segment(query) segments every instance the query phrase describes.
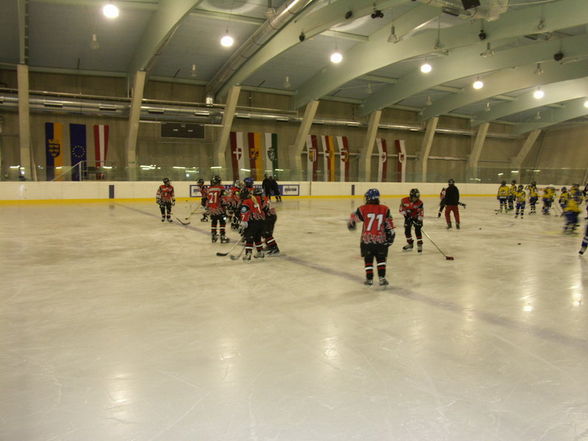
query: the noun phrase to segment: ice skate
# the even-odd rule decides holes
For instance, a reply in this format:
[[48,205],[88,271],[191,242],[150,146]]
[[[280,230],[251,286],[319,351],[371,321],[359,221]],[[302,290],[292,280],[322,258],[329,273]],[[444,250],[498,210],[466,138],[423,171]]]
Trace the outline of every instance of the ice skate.
[[585,252],[587,248],[588,247],[582,247],[579,252],[580,255],[583,255]]
[[242,261],[251,261],[252,255],[253,254],[249,251],[247,252],[246,250],[246,252],[242,259],[244,260]]
[[450,223],[447,224],[447,229],[452,229],[452,224]]
[[173,220],[169,215],[167,218],[167,221],[171,223],[172,221],[173,223]]
[[379,285],[381,286],[385,286],[389,285],[389,283],[386,279],[385,277],[380,277],[379,280]]
[[417,244],[417,251],[418,253],[422,253],[423,249],[423,245],[424,244],[421,243]]
[[230,239],[224,235],[221,235],[220,240],[221,243],[229,243]]
[[271,257],[279,256],[280,255],[280,251],[278,247],[273,247],[275,248],[271,248],[266,251],[266,254]]
[[409,243],[403,247],[403,251],[411,251],[414,247],[413,243]]
[[161,221],[161,222],[165,222],[165,216],[162,216]]
[[373,279],[367,279],[364,281],[364,285],[368,286],[372,286],[373,284]]
[[458,223],[456,223],[456,229],[460,230],[458,229],[460,229],[460,224]]
[[218,239],[218,235],[216,234],[212,234],[211,238],[212,242],[212,243],[216,243]]
[[265,256],[264,252],[262,250],[258,250],[255,255],[254,258],[259,259],[264,258]]

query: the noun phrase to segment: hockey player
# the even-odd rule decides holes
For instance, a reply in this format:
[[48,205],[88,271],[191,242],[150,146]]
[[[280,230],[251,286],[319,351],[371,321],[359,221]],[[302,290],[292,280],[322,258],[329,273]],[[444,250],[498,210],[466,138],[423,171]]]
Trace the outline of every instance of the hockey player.
[[[272,205],[269,197],[263,197],[262,200],[263,203],[262,206],[265,216],[265,220],[262,235],[266,245],[265,253],[269,256],[278,256],[280,252],[279,248],[275,239],[273,236],[273,233],[277,219],[277,214],[275,209]],[[256,190],[254,190],[254,194],[256,194]]]
[[445,201],[446,206],[445,211],[445,216],[447,224],[447,230],[452,228],[450,213],[453,212],[457,229],[460,229],[460,220],[459,207],[460,203],[459,200],[460,196],[458,188],[455,185],[454,179],[448,179],[448,187],[446,188]]
[[581,248],[579,252],[580,255],[583,255],[588,247],[588,224],[587,222],[583,240],[581,244]]
[[407,244],[403,248],[404,251],[411,251],[414,246],[411,231],[414,225],[415,235],[417,239],[417,251],[421,254],[423,245],[422,234],[421,230],[424,216],[423,203],[420,199],[420,193],[418,189],[415,188],[410,190],[409,196],[402,199],[400,203],[400,207],[399,211],[404,217],[405,236],[407,240]]
[[538,196],[539,196],[535,181],[533,181],[529,186],[528,184],[527,188],[529,196],[530,212],[529,214],[536,214],[536,204],[538,200]]
[[506,181],[503,180],[498,190],[497,195],[497,200],[499,200],[500,206],[499,210],[502,214],[503,210],[507,212],[507,204],[508,196],[510,191],[506,184]]
[[360,246],[361,255],[364,259],[366,279],[364,283],[369,286],[373,285],[373,280],[374,276],[373,265],[374,257],[376,261],[380,286],[385,286],[389,284],[386,278],[386,262],[388,253],[388,249],[393,242],[395,236],[393,220],[388,207],[379,203],[379,199],[380,195],[379,190],[374,188],[368,190],[365,194],[365,204],[359,207],[356,211],[352,213],[347,225],[349,230],[355,230],[357,222],[363,222]]
[[549,186],[548,186],[543,189],[543,194],[542,199],[543,203],[542,214],[545,215],[549,215],[552,203],[553,203],[555,191],[553,187]]
[[245,178],[246,185],[242,190],[240,195],[241,201],[240,215],[241,217],[240,230],[242,233],[245,243],[245,254],[242,259],[245,261],[250,261],[252,257],[253,246],[255,246],[257,252],[254,258],[264,258],[264,253],[262,249],[261,237],[264,226],[265,216],[263,210],[261,197],[252,194],[252,187],[247,187],[247,179],[250,179],[253,183],[252,178]]
[[446,189],[447,188],[443,187],[440,193],[440,201],[438,213],[437,217],[440,218],[444,208],[445,208],[445,197]]
[[242,185],[241,181],[236,180],[231,188],[228,190],[223,198],[227,216],[230,222],[232,230],[238,230],[240,220],[239,213],[240,202],[239,195]]
[[515,193],[515,197],[516,207],[515,218],[516,218],[520,215],[521,220],[523,219],[526,202],[526,193],[524,189],[523,185],[519,185],[516,192]]
[[208,187],[204,184],[204,179],[200,178],[197,182],[201,195],[201,205],[204,210],[202,215],[201,222],[207,222],[208,220],[208,214],[206,210],[206,206],[207,192]]
[[580,206],[583,200],[582,195],[579,189],[579,185],[574,184],[571,189],[566,200],[566,206],[562,209],[566,219],[566,223],[564,227],[564,233],[573,233],[579,225],[578,217],[581,211]]
[[207,191],[206,208],[211,220],[211,239],[214,244],[220,236],[221,243],[228,243],[229,241],[225,234],[226,220],[225,210],[222,204],[222,199],[224,195],[224,188],[221,184],[221,180],[219,176],[214,176],[211,180],[211,184]]
[[566,187],[562,187],[560,193],[560,195],[558,201],[560,207],[562,211],[562,216],[563,216],[567,204],[567,200],[569,197],[569,195]]
[[516,195],[517,189],[516,180],[512,180],[511,182],[511,186],[509,187],[508,202],[508,210],[511,211],[514,209],[515,193]]
[[163,222],[167,219],[168,222],[172,222],[171,216],[172,214],[172,206],[175,205],[175,198],[174,187],[170,184],[170,180],[167,178],[163,178],[163,185],[160,185],[156,193],[156,202],[159,206],[162,218],[161,217],[161,222]]

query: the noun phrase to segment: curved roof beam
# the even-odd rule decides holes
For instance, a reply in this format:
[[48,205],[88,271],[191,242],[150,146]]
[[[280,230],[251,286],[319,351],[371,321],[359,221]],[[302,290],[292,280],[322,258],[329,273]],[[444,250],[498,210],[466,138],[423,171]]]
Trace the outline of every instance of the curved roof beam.
[[387,86],[365,100],[361,113],[365,114],[397,103],[413,95],[421,93],[435,86],[455,80],[475,75],[504,69],[519,65],[540,62],[552,59],[553,54],[557,52],[563,45],[566,57],[575,57],[588,54],[588,35],[580,35],[559,40],[543,41],[498,52],[493,56],[481,57],[480,52],[484,50],[485,44],[479,44],[464,48],[456,49],[448,56],[433,63],[433,72],[427,75],[413,72],[403,77],[394,85]]
[[[222,86],[216,90],[216,96],[224,96],[232,85],[239,84],[272,59],[294,46],[301,43],[298,37],[303,33],[307,39],[327,31],[331,28],[346,21],[345,15],[350,9],[355,17],[362,17],[372,12],[374,7],[374,0],[354,0],[353,2],[339,1],[334,2],[315,11],[302,15],[299,19],[293,20],[253,55],[246,59],[243,63]],[[426,12],[422,14],[422,21],[416,24],[397,28],[396,32],[399,37],[408,33],[415,27],[426,22],[439,15],[439,9],[428,6],[418,6],[414,8]],[[386,0],[378,2],[378,9],[382,10],[411,2],[407,0]],[[386,39],[390,33],[390,28],[386,25]]]
[[544,99],[535,99],[533,96],[534,90],[519,96],[515,101],[502,103],[494,106],[489,112],[482,112],[475,115],[476,124],[488,122],[528,110],[546,106],[547,105],[567,101],[578,98],[584,97],[588,97],[588,78],[585,77],[580,79],[565,81],[546,85],[541,87],[545,94]]
[[541,129],[580,117],[588,115],[588,109],[585,105],[586,99],[584,96],[583,98],[577,99],[566,104],[561,109],[554,109],[543,113],[541,121],[524,123],[517,126],[513,127],[513,134],[523,134],[537,129]]
[[[442,115],[465,106],[489,99],[494,97],[498,99],[511,98],[508,100],[513,102],[515,98],[507,97],[501,97],[502,94],[540,85],[581,78],[585,77],[588,70],[588,61],[560,65],[555,62],[542,64],[543,75],[536,75],[536,63],[498,72],[484,78],[485,85],[483,89],[475,90],[471,87],[465,88],[458,92],[434,101],[432,105],[423,110],[421,120],[426,120],[434,116]],[[472,121],[473,126],[482,121]]]
[[[425,55],[432,52],[437,38],[437,30],[426,31],[395,44],[388,43],[389,29],[385,28],[373,33],[369,42],[356,45],[346,54],[346,58],[340,65],[327,67],[318,73],[301,87],[294,101],[295,107],[299,107],[311,100],[319,98],[360,76],[403,60]],[[488,37],[484,43],[541,32],[549,32],[588,23],[588,10],[584,0],[561,0],[561,1],[512,11],[504,14],[497,21],[485,23],[484,28]],[[478,35],[480,29],[479,22],[473,21],[441,31],[441,41],[444,49],[451,49],[480,43]]]
[[138,71],[149,71],[154,64],[155,58],[172,36],[182,20],[189,14],[191,10],[199,4],[203,0],[160,0],[158,9],[154,12],[147,25],[140,40],[139,46],[135,48],[133,58],[129,65],[128,72],[132,75]]

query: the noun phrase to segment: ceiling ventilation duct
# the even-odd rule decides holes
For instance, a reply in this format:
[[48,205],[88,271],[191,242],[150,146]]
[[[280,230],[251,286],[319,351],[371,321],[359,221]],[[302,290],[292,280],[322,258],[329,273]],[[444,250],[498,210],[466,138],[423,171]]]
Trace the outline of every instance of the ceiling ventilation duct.
[[489,21],[498,19],[500,15],[504,14],[508,10],[510,5],[525,5],[525,0],[520,1],[515,3],[511,0],[479,0],[480,6],[476,7],[471,7],[472,2],[461,0],[418,0],[422,3],[441,8],[444,12],[467,19],[483,19]]

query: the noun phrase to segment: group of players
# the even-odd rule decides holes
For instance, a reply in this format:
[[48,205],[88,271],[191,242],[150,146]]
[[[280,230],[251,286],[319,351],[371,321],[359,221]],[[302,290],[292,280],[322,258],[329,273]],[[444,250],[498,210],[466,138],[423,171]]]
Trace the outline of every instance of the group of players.
[[[229,243],[229,239],[226,235],[227,219],[231,228],[240,231],[245,253],[242,260],[250,261],[252,257],[263,258],[267,255],[276,256],[281,252],[273,235],[273,231],[277,220],[276,210],[271,205],[270,196],[263,196],[262,190],[254,186],[254,180],[249,176],[242,181],[238,180],[228,189],[223,186],[220,176],[214,176],[211,180],[209,185],[205,185],[204,180],[199,178],[198,183],[201,194],[201,204],[203,209],[202,222],[211,221],[211,242]],[[170,183],[168,178],[164,178],[156,193],[156,201],[160,208],[162,217],[161,221],[173,222],[171,210],[175,202],[174,190]],[[253,257],[254,247],[257,252]]]
[[557,197],[557,206],[561,208],[561,216],[565,216],[564,233],[574,233],[579,226],[579,216],[581,212],[581,205],[587,195],[588,189],[588,184],[584,190],[581,190],[579,184],[573,184],[570,189],[562,187],[558,198],[555,186],[545,186],[542,190],[537,188],[536,182],[532,182],[528,186],[518,185],[514,179],[508,187],[506,181],[502,181],[497,193],[497,198],[500,204],[497,213],[508,213],[515,210],[515,218],[519,218],[523,219],[527,201],[527,196],[530,207],[530,214],[536,214],[536,206],[541,196],[542,203],[542,215],[549,215]]

